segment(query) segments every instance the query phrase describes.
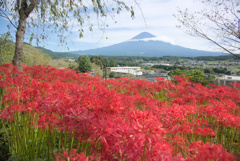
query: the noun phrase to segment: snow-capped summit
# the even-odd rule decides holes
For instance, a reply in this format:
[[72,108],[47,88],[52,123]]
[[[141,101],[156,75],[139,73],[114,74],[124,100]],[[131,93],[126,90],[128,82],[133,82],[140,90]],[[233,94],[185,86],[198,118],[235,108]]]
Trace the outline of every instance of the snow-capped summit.
[[143,32],[139,34],[131,39],[129,40],[137,40],[146,39],[155,38],[156,36],[148,32]]

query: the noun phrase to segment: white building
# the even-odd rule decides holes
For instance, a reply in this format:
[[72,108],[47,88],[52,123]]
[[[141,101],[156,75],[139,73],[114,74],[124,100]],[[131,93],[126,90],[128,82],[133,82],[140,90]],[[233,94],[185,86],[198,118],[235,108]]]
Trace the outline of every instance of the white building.
[[231,85],[231,83],[238,82],[236,83],[240,83],[240,76],[226,75],[224,75],[216,78],[217,84],[222,85],[232,86]]
[[138,75],[142,75],[141,67],[108,67],[106,68],[112,72],[121,73],[129,74]]

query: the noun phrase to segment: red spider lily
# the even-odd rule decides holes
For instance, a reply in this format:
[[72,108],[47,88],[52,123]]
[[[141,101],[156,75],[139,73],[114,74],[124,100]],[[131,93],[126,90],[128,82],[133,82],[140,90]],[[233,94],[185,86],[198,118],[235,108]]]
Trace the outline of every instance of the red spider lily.
[[204,144],[202,145],[201,143],[197,142],[195,143],[194,143],[190,146],[191,152],[194,156],[192,159],[186,159],[190,161],[192,160],[197,161],[213,160],[228,161],[234,161],[236,158],[224,150],[221,145],[215,145],[211,143]]
[[66,151],[62,152],[64,153],[59,153],[55,154],[56,161],[67,161],[65,160],[70,161],[93,161],[94,159],[94,157],[90,156],[86,157],[83,153],[77,154],[77,150],[76,149],[72,149],[69,153]]
[[201,129],[203,128],[197,128],[193,133],[196,135],[209,136],[207,135],[215,136],[215,132],[211,129],[207,128]]
[[[0,102],[3,108],[0,116],[3,120],[10,121],[18,121],[18,118],[13,117],[16,113],[33,119],[26,121],[32,125],[26,125],[31,128],[37,128],[41,127],[43,131],[47,127],[55,133],[66,133],[74,140],[72,145],[75,150],[56,154],[56,156],[59,160],[70,159],[76,160],[87,159],[89,154],[93,155],[95,160],[181,160],[193,159],[200,160],[201,154],[204,158],[211,159],[222,160],[226,159],[219,153],[222,153],[228,157],[225,158],[231,159],[232,155],[228,153],[219,145],[195,143],[189,144],[198,140],[204,142],[202,139],[207,137],[214,140],[221,140],[217,143],[225,142],[223,140],[232,140],[232,144],[238,144],[237,135],[239,134],[240,110],[240,91],[236,88],[231,88],[224,86],[212,85],[208,88],[201,85],[192,83],[186,78],[176,77],[176,83],[159,79],[155,82],[151,82],[144,80],[132,80],[125,78],[104,80],[97,76],[92,77],[87,74],[79,74],[69,69],[58,70],[49,66],[34,66],[30,67],[24,66],[24,73],[20,73],[10,64],[0,66],[0,87],[4,96],[0,97]],[[226,137],[222,140],[217,137]],[[227,149],[225,144],[221,145]],[[89,147],[83,145],[88,143]],[[232,151],[236,151],[233,147]]]
[[41,130],[46,130],[44,129],[48,126],[50,130],[51,130],[53,126],[57,123],[57,117],[55,115],[51,114],[43,114],[39,116],[38,122],[38,126],[41,128],[43,129]]

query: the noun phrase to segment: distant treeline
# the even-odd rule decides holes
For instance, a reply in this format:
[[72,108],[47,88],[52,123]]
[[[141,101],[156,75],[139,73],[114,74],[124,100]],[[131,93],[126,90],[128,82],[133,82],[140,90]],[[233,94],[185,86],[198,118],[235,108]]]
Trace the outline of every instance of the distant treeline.
[[184,59],[187,59],[201,61],[228,61],[226,60],[232,61],[232,60],[236,61],[240,61],[240,59],[238,59],[235,57],[231,55],[226,55],[222,56],[210,56],[192,57],[182,57],[170,56],[156,57],[152,57],[134,56],[102,56],[103,58],[114,59],[117,61],[131,61],[129,62],[138,61],[171,61],[176,61]]
[[159,65],[154,65],[153,68],[162,69],[164,69],[166,71],[177,70],[175,69],[185,70],[190,69],[184,66],[173,66]]
[[[194,68],[190,68],[185,66],[174,66],[158,65],[154,65],[153,68],[160,69],[162,69],[166,71],[183,71],[182,74],[187,73],[184,71],[195,70],[201,70],[203,69],[192,67]],[[231,74],[231,70],[230,72],[227,68],[215,68],[209,69],[211,68],[206,68],[202,71],[206,74],[226,74],[230,75]]]
[[[193,59],[200,61],[224,61],[229,60],[240,61],[240,59],[237,58],[237,57],[230,55],[227,55],[223,56],[208,56],[196,57]],[[188,58],[191,59],[193,58]]]

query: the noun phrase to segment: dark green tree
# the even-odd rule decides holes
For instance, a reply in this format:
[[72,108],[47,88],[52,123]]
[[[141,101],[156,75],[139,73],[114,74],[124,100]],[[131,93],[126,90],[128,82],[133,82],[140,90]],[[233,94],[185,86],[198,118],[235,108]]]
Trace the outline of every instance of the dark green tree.
[[91,63],[94,63],[102,68],[102,57],[100,56],[92,56],[90,59]]
[[102,61],[103,66],[104,68],[109,67],[109,63],[107,58],[103,58]]
[[195,71],[189,72],[187,75],[187,76],[191,82],[197,83],[201,83],[203,85],[209,85],[207,84],[212,83],[212,79],[211,81],[202,71],[196,70]]
[[81,72],[87,72],[92,70],[92,65],[88,56],[86,55],[85,55],[81,57],[79,61],[79,67],[78,67]]
[[171,70],[169,73],[170,76],[177,76],[175,75],[179,76],[183,76],[181,75],[186,74],[186,71],[185,70],[181,70],[178,68],[174,70]]
[[117,74],[116,72],[112,72],[109,74],[109,78],[116,78]]
[[205,75],[206,74],[211,74],[209,73],[213,74],[214,73],[212,69],[206,68],[204,70]]
[[213,68],[213,71],[218,74],[226,74],[230,75],[232,73],[226,69],[228,68]]
[[189,71],[177,69],[175,70],[173,70],[169,72],[169,75],[172,77],[177,76],[175,75],[182,77],[183,75],[183,77],[187,76],[191,82],[198,83],[200,83],[205,86],[211,83],[214,83],[215,77],[214,75],[210,73],[206,75],[203,71],[197,70],[187,70]]
[[115,59],[111,59],[109,62],[109,67],[117,67],[117,61]]

